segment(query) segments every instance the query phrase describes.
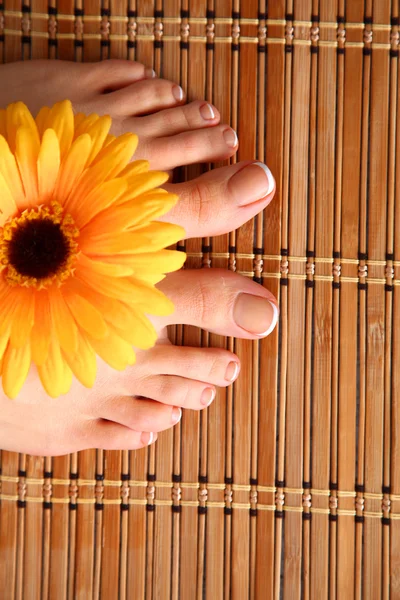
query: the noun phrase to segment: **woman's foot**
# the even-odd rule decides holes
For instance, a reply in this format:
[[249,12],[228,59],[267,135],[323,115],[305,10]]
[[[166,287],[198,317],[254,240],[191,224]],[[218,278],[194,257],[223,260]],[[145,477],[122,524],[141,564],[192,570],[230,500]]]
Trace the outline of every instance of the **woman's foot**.
[[0,108],[5,108],[8,104],[18,101],[24,102],[35,116],[42,106],[50,106],[61,100],[70,99],[76,112],[106,114],[113,118],[112,134],[119,135],[127,131],[137,133],[141,141],[134,158],[149,159],[152,169],[166,170],[193,163],[222,160],[230,157],[236,152],[238,145],[236,134],[228,125],[220,125],[220,115],[216,108],[204,101],[197,101],[187,104],[183,90],[175,83],[154,77],[154,72],[139,63],[120,60],[112,60],[95,63],[78,63],[63,61],[37,60],[0,65],[0,80],[7,83],[0,86]]
[[[266,289],[234,273],[208,269],[195,271],[187,270],[169,275],[157,286],[174,302],[176,309],[172,318],[151,318],[159,334],[157,347],[137,354],[137,363],[119,374],[100,360],[99,377],[93,389],[88,390],[75,381],[69,394],[52,401],[44,394],[33,368],[25,386],[30,389],[13,402],[0,395],[0,447],[36,455],[58,455],[93,447],[109,449],[136,449],[154,441],[158,432],[171,427],[180,417],[180,408],[203,409],[215,397],[215,386],[227,386],[238,376],[239,358],[225,350],[215,349],[176,348],[169,344],[166,326],[176,323],[189,324],[226,336],[258,339],[269,334],[277,322],[276,300]],[[131,98],[148,98],[135,113],[156,111],[173,103],[162,90],[172,90],[174,84],[145,77],[144,67],[135,63],[113,61],[92,65],[39,61],[0,66],[0,79],[7,76],[7,91],[0,91],[0,106],[21,99],[35,112],[43,105],[50,105],[66,95],[74,101],[76,109],[89,113],[95,111],[113,115],[115,134],[135,130],[142,138],[142,155],[151,160],[153,168],[169,169],[190,162],[225,158],[235,152],[235,148],[220,150],[217,141],[228,126],[212,126],[220,119],[214,107],[215,120],[199,122],[194,111],[206,103],[193,103],[184,107],[174,100],[175,108],[164,109],[145,117],[132,117]],[[180,195],[180,203],[163,219],[185,227],[187,238],[222,234],[239,227],[266,207],[273,197],[275,182],[266,166],[251,160],[207,173],[193,181],[164,187]],[[159,87],[161,100],[150,103],[148,99],[155,95],[155,82]],[[190,139],[191,154],[180,147]],[[33,82],[39,91],[31,95]],[[204,135],[211,136],[206,143]]]

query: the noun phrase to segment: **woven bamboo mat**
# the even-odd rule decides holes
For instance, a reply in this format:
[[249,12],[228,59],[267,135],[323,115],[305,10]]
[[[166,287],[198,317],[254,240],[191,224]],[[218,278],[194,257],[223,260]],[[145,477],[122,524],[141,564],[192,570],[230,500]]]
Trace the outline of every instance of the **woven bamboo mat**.
[[[98,0],[4,0],[0,7],[0,55],[6,61],[44,57],[84,61],[115,57],[142,61],[165,77],[180,81],[192,99],[205,97],[218,105],[223,119],[237,129],[241,143],[238,160],[256,158],[265,161],[276,175],[278,192],[266,212],[228,236],[186,242],[190,267],[225,267],[265,284],[280,300],[281,325],[268,339],[257,342],[233,341],[186,327],[173,331],[177,344],[227,347],[236,351],[242,362],[242,373],[234,388],[221,392],[209,411],[185,413],[180,426],[161,435],[155,447],[139,452],[87,451],[59,458],[41,458],[1,451],[0,540],[0,587],[3,599],[201,600],[400,599],[400,368],[400,185],[395,183],[400,174],[399,8],[396,0],[272,0],[184,0]],[[189,178],[201,173],[202,166],[185,170]]]

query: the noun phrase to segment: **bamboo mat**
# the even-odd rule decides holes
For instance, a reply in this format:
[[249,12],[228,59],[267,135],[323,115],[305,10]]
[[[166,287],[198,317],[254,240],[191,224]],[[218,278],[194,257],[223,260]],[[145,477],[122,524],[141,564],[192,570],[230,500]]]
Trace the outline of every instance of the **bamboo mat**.
[[[386,0],[272,0],[182,0],[80,0],[4,0],[0,5],[0,54],[5,62],[41,57],[88,61],[114,57],[138,60],[182,84],[191,99],[206,97],[220,109],[223,119],[237,129],[241,144],[237,160],[257,158],[267,163],[277,179],[277,195],[267,211],[235,232],[218,238],[188,241],[189,267],[223,267],[253,278],[267,287],[280,299],[280,327],[268,338],[258,342],[234,341],[186,327],[173,330],[176,343],[233,348],[242,361],[242,374],[232,390],[221,391],[209,411],[185,413],[180,425],[160,436],[155,446],[139,452],[86,451],[63,457],[41,458],[1,451],[0,540],[0,586],[2,599],[191,600],[400,599],[400,368],[400,185],[395,183],[400,174],[399,2]],[[195,177],[205,168],[196,166],[185,169],[184,176]]]

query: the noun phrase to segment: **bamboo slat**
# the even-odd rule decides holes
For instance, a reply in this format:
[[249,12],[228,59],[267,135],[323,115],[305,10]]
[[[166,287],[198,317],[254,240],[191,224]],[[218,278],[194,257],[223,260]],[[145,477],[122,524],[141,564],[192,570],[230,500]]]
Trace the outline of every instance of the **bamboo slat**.
[[[171,339],[179,345],[227,348],[236,352],[243,363],[240,377],[233,387],[220,391],[207,411],[185,413],[179,426],[160,435],[157,444],[139,452],[90,450],[60,457],[37,457],[0,450],[0,587],[4,600],[179,600],[395,600],[400,597],[400,299],[400,165],[399,6],[396,0],[160,0],[0,0],[0,56],[2,62],[43,58],[88,62],[111,58],[137,60],[184,87],[189,100],[205,98],[219,108],[221,119],[239,132],[240,150],[231,161],[254,159],[266,162],[274,174],[278,188],[273,202],[262,214],[230,234],[181,242],[188,254],[187,268],[222,268],[235,271],[268,287],[280,301],[280,324],[269,338],[255,342],[234,340],[188,327],[171,327]],[[183,180],[223,165],[219,163],[180,168],[176,176]]]

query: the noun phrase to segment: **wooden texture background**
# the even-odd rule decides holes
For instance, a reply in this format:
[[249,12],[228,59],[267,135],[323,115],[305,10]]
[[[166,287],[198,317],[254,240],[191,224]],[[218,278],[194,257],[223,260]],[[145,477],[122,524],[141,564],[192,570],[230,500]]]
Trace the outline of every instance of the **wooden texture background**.
[[[86,451],[63,457],[41,458],[1,451],[0,540],[0,587],[3,600],[115,600],[247,600],[335,600],[395,600],[400,598],[400,367],[400,185],[395,183],[400,174],[399,6],[396,0],[247,0],[77,0],[2,0],[0,7],[0,56],[5,62],[42,57],[89,61],[113,57],[141,61],[186,88],[190,99],[205,97],[219,107],[223,119],[237,129],[241,144],[237,160],[257,158],[267,163],[277,179],[277,194],[266,212],[228,236],[187,241],[188,265],[195,268],[222,267],[255,278],[280,298],[281,324],[268,339],[257,342],[227,340],[186,326],[172,331],[177,344],[225,346],[236,351],[242,362],[242,374],[232,390],[221,391],[209,411],[185,413],[179,426],[161,435],[155,446],[139,452]],[[193,177],[209,166],[184,168],[182,176]]]

